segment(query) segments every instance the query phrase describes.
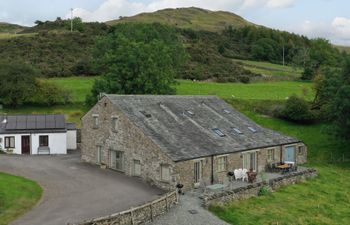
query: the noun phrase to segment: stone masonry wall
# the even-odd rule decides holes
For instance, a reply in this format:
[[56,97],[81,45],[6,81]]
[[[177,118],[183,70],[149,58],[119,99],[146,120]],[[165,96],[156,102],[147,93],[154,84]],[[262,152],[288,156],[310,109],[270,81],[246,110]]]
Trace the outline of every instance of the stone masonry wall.
[[[152,140],[144,135],[144,133],[137,127],[105,97],[96,104],[82,119],[81,137],[82,141],[81,146],[82,160],[88,162],[95,164],[97,163],[97,149],[99,145],[102,149],[101,163],[111,168],[110,155],[111,150],[123,152],[123,173],[129,176],[134,176],[134,160],[140,161],[141,165],[141,178],[145,181],[160,188],[167,190],[171,190],[175,188],[174,166],[174,162],[168,158]],[[170,168],[170,172],[174,179],[167,181],[162,181],[161,176],[161,164],[167,164]],[[94,128],[94,116],[98,116],[99,124],[98,128]],[[117,129],[113,129],[113,119],[117,117]]]
[[304,171],[299,172],[295,172],[285,176],[269,180],[268,182],[264,181],[252,184],[247,186],[234,189],[230,190],[227,190],[215,193],[208,193],[203,196],[203,207],[207,207],[211,205],[223,205],[228,204],[234,201],[237,201],[253,197],[258,195],[262,187],[265,187],[273,191],[285,186],[298,183],[313,178],[317,176],[317,171],[314,169],[309,169]]
[[138,225],[147,223],[153,221],[157,217],[169,211],[171,207],[177,204],[178,200],[176,190],[158,199],[149,203],[147,203],[138,207],[134,208],[108,216],[89,220],[80,223],[70,224],[73,225],[111,225],[109,224],[118,225],[133,225],[138,224]]

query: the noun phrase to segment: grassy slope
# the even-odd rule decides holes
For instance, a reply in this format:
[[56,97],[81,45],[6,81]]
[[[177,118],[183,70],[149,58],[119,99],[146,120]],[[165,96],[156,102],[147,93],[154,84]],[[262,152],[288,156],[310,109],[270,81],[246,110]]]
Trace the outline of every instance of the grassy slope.
[[24,27],[19,25],[6,23],[0,22],[0,33],[17,33],[22,31],[26,28]]
[[244,68],[258,74],[260,74],[266,77],[269,77],[277,79],[296,79],[300,78],[303,71],[303,69],[299,68],[294,68],[290,66],[286,66],[275,64],[274,64],[267,62],[262,62],[246,60],[235,60],[237,59],[233,60],[244,66]]
[[336,46],[338,45],[334,46],[340,50],[340,51],[344,51],[348,53],[350,53],[350,46]]
[[107,22],[110,25],[114,25],[120,23],[133,22],[152,23],[157,22],[175,26],[181,28],[190,28],[196,30],[219,31],[230,25],[234,27],[239,27],[251,24],[238,15],[232,13],[220,11],[216,12],[192,7],[190,8],[168,9],[161,10],[153,13],[144,13],[140,14],[130,17],[125,17],[121,19]]
[[2,173],[0,173],[0,225],[5,225],[12,221],[32,208],[37,202],[41,198],[42,190],[40,186],[36,183],[27,179]]

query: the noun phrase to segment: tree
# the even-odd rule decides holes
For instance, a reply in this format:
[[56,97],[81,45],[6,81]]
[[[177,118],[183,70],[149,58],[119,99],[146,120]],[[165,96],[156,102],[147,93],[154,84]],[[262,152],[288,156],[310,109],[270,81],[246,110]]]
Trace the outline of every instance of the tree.
[[8,105],[12,107],[17,107],[21,105],[25,102],[32,97],[35,89],[35,79],[37,72],[30,66],[24,63],[14,62],[0,62],[0,102],[5,105]]
[[295,95],[292,95],[286,102],[283,109],[282,108],[281,114],[280,116],[285,119],[295,122],[304,123],[309,123],[313,121],[315,119],[313,114],[310,109],[309,106],[308,102],[301,98]]
[[174,94],[175,90],[173,86],[176,82],[175,77],[185,58],[185,54],[182,46],[174,30],[166,26],[158,24],[148,25],[139,24],[135,25],[122,25],[116,28],[116,31],[109,36],[101,38],[97,41],[94,53],[95,60],[95,64],[98,65],[99,71],[104,71],[104,76],[100,79],[96,80],[91,93],[87,98],[87,103],[92,104],[96,102],[99,94],[103,92],[113,94]]
[[254,43],[254,44],[252,47],[252,54],[255,59],[267,61],[280,61],[281,58],[279,53],[281,53],[280,49],[281,49],[277,42],[271,39],[267,38],[263,38]]

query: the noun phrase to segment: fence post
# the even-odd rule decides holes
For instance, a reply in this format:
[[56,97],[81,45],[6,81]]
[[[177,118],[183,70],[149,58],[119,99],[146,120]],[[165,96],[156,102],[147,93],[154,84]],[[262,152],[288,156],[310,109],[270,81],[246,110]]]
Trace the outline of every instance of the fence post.
[[131,220],[131,224],[134,225],[135,225],[134,217],[133,210],[134,212],[133,208],[133,206],[130,210]]
[[151,218],[152,223],[153,221],[153,203],[150,204]]

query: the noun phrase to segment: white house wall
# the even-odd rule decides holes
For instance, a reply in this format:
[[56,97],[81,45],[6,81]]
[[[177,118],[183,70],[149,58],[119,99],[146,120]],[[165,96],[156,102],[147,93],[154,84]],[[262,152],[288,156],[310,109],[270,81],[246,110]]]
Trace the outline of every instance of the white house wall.
[[67,133],[67,149],[72,150],[76,150],[77,148],[77,131],[75,130],[68,130]]
[[35,155],[38,154],[39,140],[39,136],[45,136],[45,135],[49,136],[49,142],[50,154],[67,154],[67,133],[39,133],[41,134],[35,133],[30,134],[28,133],[25,133],[21,134],[0,134],[0,138],[2,139],[0,146],[1,149],[5,149],[5,137],[15,137],[15,147],[13,150],[13,154],[21,154],[22,152],[22,136],[30,136],[31,152],[31,154]]

